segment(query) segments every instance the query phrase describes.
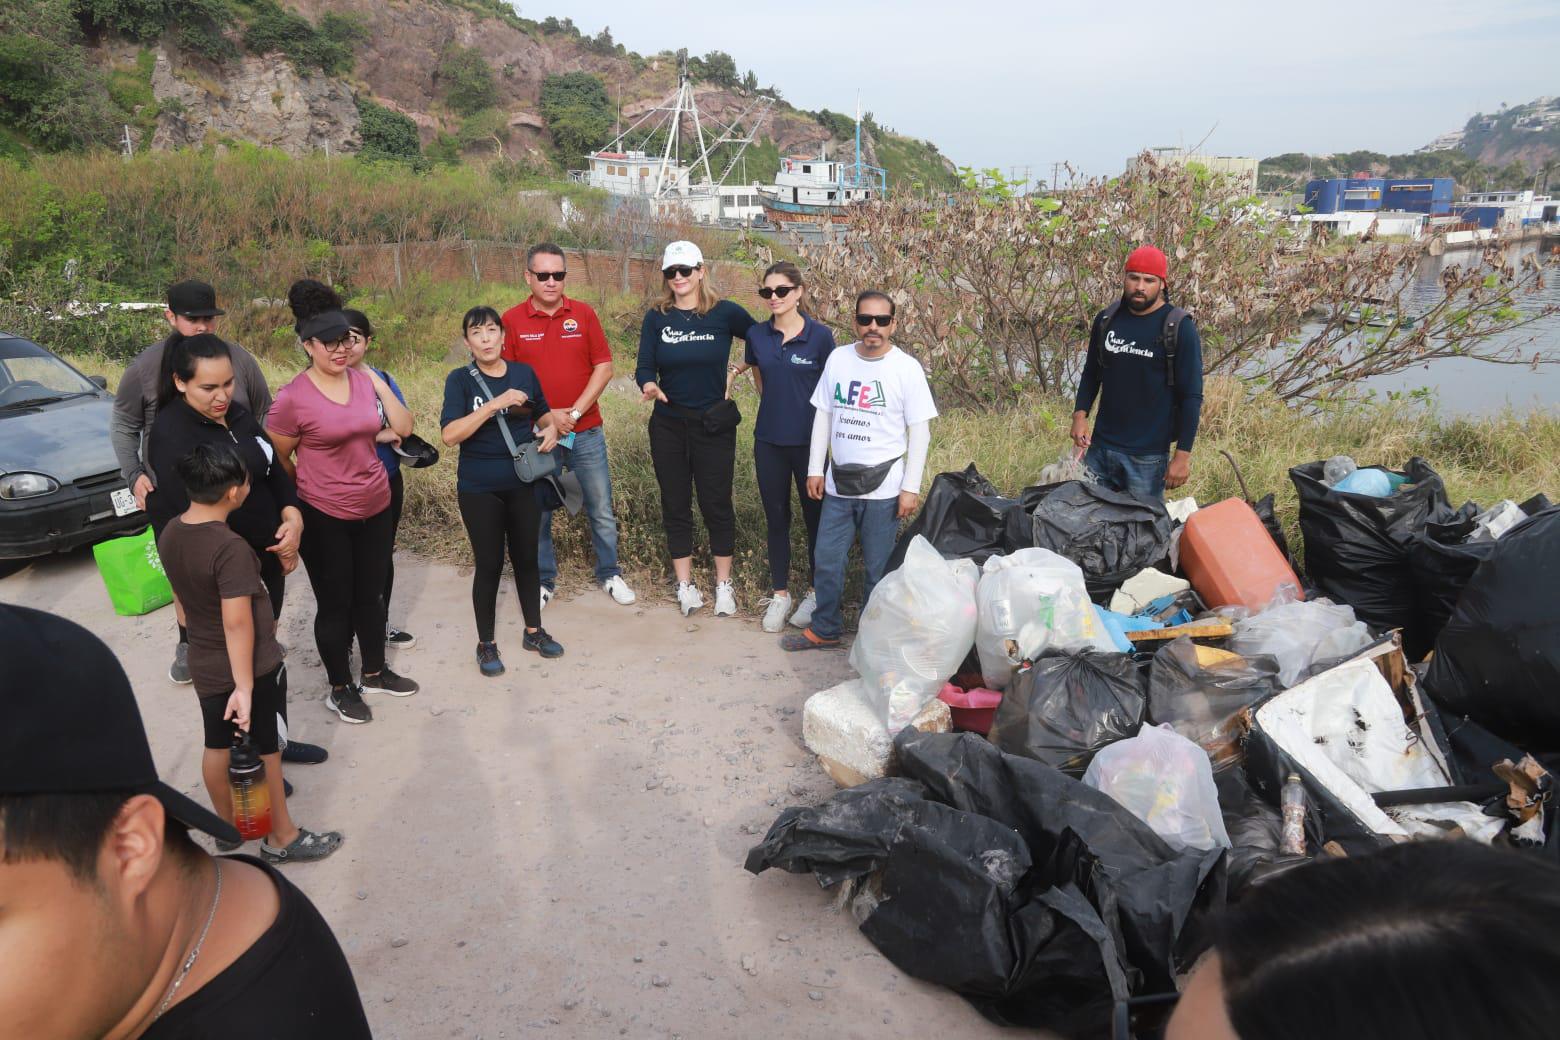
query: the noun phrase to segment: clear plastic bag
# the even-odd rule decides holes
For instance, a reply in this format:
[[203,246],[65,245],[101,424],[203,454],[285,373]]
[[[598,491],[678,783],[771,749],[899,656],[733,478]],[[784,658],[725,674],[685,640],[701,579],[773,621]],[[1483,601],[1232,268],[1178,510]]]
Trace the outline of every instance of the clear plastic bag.
[[1005,556],[993,556],[986,561],[976,594],[978,619],[975,643],[985,686],[996,691],[1006,689],[1015,670],[1023,660],[1036,660],[1044,650],[1114,649],[1092,609],[1082,571],[1075,563],[1049,550],[1029,547]]
[[1304,679],[1316,663],[1336,660],[1357,652],[1372,641],[1367,625],[1357,619],[1353,609],[1323,598],[1311,601],[1294,601],[1277,604],[1253,616],[1236,622],[1228,649],[1247,658],[1266,653],[1275,658],[1279,666],[1279,678],[1285,687],[1292,687]]
[[1144,822],[1176,850],[1226,848],[1231,845],[1224,823],[1209,759],[1202,748],[1166,727],[1143,727],[1137,736],[1108,745],[1097,753],[1083,776],[1083,782],[1110,796]]
[[1095,480],[1094,475],[1083,462],[1084,452],[1081,448],[1064,452],[1059,457],[1057,462],[1043,467],[1039,477],[1039,484],[1044,485],[1055,484],[1071,481],[1082,481],[1091,482]]
[[976,626],[975,590],[978,572],[971,560],[945,560],[924,537],[916,536],[909,545],[903,565],[880,580],[862,614],[857,635],[848,659],[861,675],[867,695],[892,735],[908,724],[926,703],[936,697],[949,677],[955,673],[974,643]]

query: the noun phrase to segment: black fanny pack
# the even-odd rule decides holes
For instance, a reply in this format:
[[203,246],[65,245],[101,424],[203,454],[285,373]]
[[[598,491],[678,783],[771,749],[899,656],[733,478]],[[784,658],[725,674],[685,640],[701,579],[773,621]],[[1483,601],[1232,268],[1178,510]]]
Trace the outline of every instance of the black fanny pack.
[[843,464],[830,464],[836,493],[842,497],[862,497],[876,491],[883,483],[893,468],[900,460],[896,458],[877,465]]
[[728,397],[705,410],[700,411],[668,405],[671,412],[680,418],[699,421],[707,434],[719,434],[733,431],[741,424],[742,416],[736,402]]

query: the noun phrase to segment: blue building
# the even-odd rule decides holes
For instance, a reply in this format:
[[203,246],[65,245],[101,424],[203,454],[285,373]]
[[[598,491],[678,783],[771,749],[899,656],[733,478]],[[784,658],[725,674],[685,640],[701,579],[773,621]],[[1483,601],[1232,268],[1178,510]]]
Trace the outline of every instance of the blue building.
[[1450,213],[1453,194],[1453,180],[1449,178],[1388,179],[1361,177],[1321,179],[1308,182],[1303,203],[1315,213],[1334,213],[1348,211],[1397,211],[1423,213],[1430,215]]

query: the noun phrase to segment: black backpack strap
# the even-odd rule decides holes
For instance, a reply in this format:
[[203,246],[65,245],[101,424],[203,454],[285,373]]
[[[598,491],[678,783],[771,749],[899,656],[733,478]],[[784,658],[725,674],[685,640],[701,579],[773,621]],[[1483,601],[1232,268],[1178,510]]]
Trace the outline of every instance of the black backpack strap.
[[1103,341],[1106,330],[1120,308],[1121,302],[1119,298],[1096,314],[1091,330],[1089,345],[1089,351],[1097,356],[1099,365],[1103,368],[1108,360],[1108,356],[1103,350]]
[[1182,323],[1189,315],[1187,309],[1173,306],[1168,309],[1160,334],[1160,339],[1167,365],[1167,382],[1171,388],[1175,387],[1179,331]]

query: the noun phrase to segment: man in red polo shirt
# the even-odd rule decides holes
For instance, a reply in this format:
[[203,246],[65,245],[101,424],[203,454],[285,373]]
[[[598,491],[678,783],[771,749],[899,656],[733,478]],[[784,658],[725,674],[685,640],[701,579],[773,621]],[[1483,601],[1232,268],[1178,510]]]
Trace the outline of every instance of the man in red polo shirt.
[[[562,290],[567,268],[562,249],[553,243],[541,243],[528,250],[525,276],[532,295],[502,315],[505,336],[503,357],[530,365],[536,373],[548,402],[556,408],[550,413],[562,439],[573,435],[572,447],[561,447],[563,465],[574,473],[581,485],[596,559],[596,581],[618,604],[631,605],[637,597],[623,580],[618,562],[618,525],[613,509],[607,447],[598,400],[613,375],[611,354],[597,315],[588,304],[567,298]],[[551,599],[557,576],[557,562],[552,536],[553,511],[543,512],[538,551],[543,607]]]

